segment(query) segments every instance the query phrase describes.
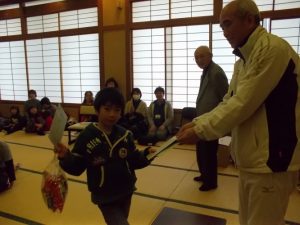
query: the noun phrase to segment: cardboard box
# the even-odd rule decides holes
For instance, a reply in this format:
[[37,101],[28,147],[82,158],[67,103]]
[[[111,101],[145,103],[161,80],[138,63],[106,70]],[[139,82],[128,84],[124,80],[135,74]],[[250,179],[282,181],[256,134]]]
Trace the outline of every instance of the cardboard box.
[[230,163],[230,148],[231,138],[230,136],[226,136],[224,137],[219,139],[218,151],[217,154],[218,162],[218,166],[223,167],[227,167]]

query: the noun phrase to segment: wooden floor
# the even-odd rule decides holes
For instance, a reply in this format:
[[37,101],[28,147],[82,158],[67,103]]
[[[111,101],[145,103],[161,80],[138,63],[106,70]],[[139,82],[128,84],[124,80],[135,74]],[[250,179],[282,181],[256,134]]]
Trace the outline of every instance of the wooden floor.
[[[226,219],[228,225],[238,225],[238,172],[231,166],[224,168],[218,168],[218,175],[219,186],[215,191],[203,192],[198,191],[199,183],[193,181],[193,177],[197,175],[197,170],[194,146],[182,145],[175,145],[174,147],[163,153],[153,161],[152,165],[144,169],[137,171],[137,190],[133,197],[129,219],[130,225],[150,225],[155,219],[164,207],[179,209],[190,212]],[[68,176],[69,191],[62,214],[54,213],[47,209],[41,194],[42,172],[53,156],[52,146],[47,136],[30,135],[20,131],[10,135],[0,134],[0,140],[7,142],[11,148],[15,163],[21,163],[21,169],[16,172],[17,179],[12,189],[0,194],[0,225],[40,224],[59,225],[85,225],[104,224],[104,220],[97,207],[91,203],[85,180],[85,174],[79,177]],[[296,191],[292,194],[286,217],[287,224],[300,224],[300,194]],[[67,136],[64,136],[63,142],[67,143]]]

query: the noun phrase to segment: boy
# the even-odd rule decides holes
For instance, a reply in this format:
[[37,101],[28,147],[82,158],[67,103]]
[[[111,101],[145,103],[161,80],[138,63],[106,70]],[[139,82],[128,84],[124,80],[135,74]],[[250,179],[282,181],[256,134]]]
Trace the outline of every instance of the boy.
[[97,204],[101,211],[107,224],[112,225],[120,224],[125,225],[129,224],[127,220],[129,213],[132,195],[136,188],[135,187],[136,178],[134,170],[148,166],[150,162],[146,157],[152,150],[146,149],[142,151],[137,150],[134,143],[132,133],[116,124],[120,117],[125,104],[122,94],[115,88],[105,88],[97,93],[94,103],[94,107],[98,115],[98,123],[92,123],[83,130],[79,136],[71,152],[61,143],[56,146],[56,150],[62,168],[68,173],[74,175],[79,175],[87,169],[87,181],[89,190],[91,193],[93,203]]

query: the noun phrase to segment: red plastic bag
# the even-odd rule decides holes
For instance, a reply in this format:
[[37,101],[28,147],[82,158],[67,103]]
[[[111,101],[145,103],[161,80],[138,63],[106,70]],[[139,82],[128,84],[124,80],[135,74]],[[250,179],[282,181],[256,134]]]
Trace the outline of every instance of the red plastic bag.
[[54,212],[62,212],[65,201],[67,195],[68,189],[67,179],[65,174],[63,170],[60,168],[58,159],[55,156],[46,168],[43,173],[42,183],[41,190],[43,197],[44,200],[48,208],[52,210]]

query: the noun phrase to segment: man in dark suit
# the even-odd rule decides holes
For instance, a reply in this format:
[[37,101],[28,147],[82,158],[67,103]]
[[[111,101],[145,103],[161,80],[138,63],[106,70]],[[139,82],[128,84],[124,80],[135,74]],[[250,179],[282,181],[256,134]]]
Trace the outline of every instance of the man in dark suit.
[[[198,96],[196,102],[196,106],[197,116],[199,116],[210,111],[214,108],[221,102],[223,97],[228,89],[228,81],[226,76],[224,72],[221,67],[212,61],[212,53],[210,49],[206,46],[200,46],[195,50],[194,57],[197,64],[203,70]],[[217,158],[218,140],[214,140],[210,141],[199,140],[196,145],[196,149],[197,161],[199,169],[201,175],[194,178],[194,180],[199,182],[203,182],[202,186],[198,189],[201,191],[208,191],[217,188]]]

